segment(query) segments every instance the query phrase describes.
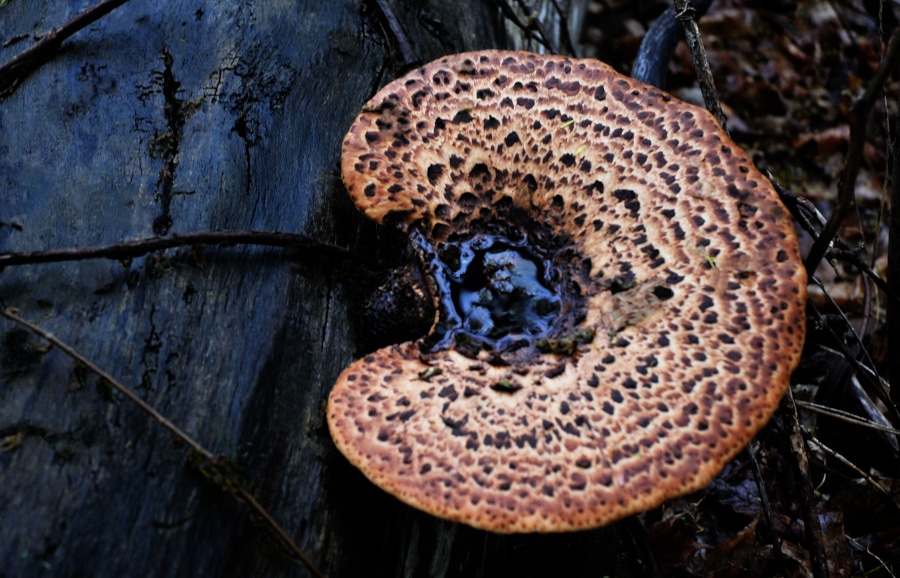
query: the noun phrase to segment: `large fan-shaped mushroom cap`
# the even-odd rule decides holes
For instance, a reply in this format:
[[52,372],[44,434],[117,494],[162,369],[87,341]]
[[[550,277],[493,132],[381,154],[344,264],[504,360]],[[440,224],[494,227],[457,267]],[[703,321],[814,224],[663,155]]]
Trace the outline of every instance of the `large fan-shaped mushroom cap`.
[[[462,251],[479,250],[483,288],[467,300],[440,295],[437,319],[429,339],[383,348],[353,363],[338,379],[327,408],[330,431],[339,450],[373,482],[405,502],[440,517],[499,532],[561,531],[593,528],[704,487],[768,420],[786,389],[803,345],[806,280],[789,217],[772,187],[707,112],[619,74],[600,62],[512,52],[488,51],[443,57],[385,86],[363,109],[343,142],[343,180],[357,207],[375,221],[392,223],[411,233],[421,250],[435,289],[446,292]],[[460,310],[522,273],[516,259],[535,262],[541,290],[553,293],[543,325],[512,325],[503,337],[472,336]],[[538,299],[519,285],[506,294]]]

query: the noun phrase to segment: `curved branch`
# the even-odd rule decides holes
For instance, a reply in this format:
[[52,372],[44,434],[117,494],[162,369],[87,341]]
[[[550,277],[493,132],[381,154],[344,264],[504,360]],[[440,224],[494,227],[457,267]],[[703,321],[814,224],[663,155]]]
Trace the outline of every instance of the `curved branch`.
[[[0,316],[24,327],[39,336],[94,373],[110,387],[115,389],[175,436],[181,442],[189,447],[188,461],[215,483],[217,477],[214,473],[222,473],[224,464],[227,460],[208,451],[199,443],[169,420],[139,396],[85,356],[52,334],[20,317],[11,309],[0,309]],[[256,500],[243,483],[228,479],[215,484],[225,491],[248,503],[253,510],[264,519],[269,526],[284,543],[313,574],[320,578],[324,576],[320,571],[271,515]]]
[[[661,89],[665,88],[669,64],[678,44],[684,37],[684,29],[677,18],[675,6],[671,6],[658,16],[645,34],[632,68],[631,77]],[[697,0],[694,4],[694,9],[697,18],[703,15],[708,9],[713,0]]]
[[676,17],[682,24],[684,28],[685,38],[691,53],[693,63],[706,109],[715,117],[717,122],[726,133],[728,133],[726,119],[717,94],[710,66],[695,17],[696,12],[690,0],[675,0]]
[[174,234],[169,236],[124,242],[112,245],[86,248],[68,248],[44,251],[0,254],[0,269],[6,266],[82,260],[99,258],[116,259],[125,259],[139,257],[152,252],[176,247],[206,245],[222,245],[243,244],[295,248],[303,250],[316,249],[316,256],[344,261],[355,261],[355,257],[348,250],[338,246],[324,243],[304,235],[269,231],[213,231],[185,234]]
[[104,0],[85,10],[60,26],[43,35],[41,39],[0,66],[0,98],[8,95],[25,77],[51,58],[62,43],[71,36],[127,2],[129,0]]
[[900,64],[900,32],[892,39],[885,57],[881,62],[873,78],[869,81],[863,94],[852,107],[853,120],[851,125],[849,149],[845,164],[839,179],[837,203],[822,232],[816,240],[805,261],[805,266],[809,275],[813,275],[818,264],[825,255],[841,224],[854,204],[855,185],[862,159],[865,137],[866,127],[870,113],[888,78]]
[[411,67],[420,61],[414,49],[399,20],[387,0],[374,0],[374,2],[380,12],[396,42],[405,67]]

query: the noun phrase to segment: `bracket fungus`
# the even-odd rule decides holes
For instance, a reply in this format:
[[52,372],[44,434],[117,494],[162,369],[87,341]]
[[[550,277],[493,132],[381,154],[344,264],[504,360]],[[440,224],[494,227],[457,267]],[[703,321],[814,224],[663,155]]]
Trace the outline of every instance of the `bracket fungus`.
[[804,339],[806,280],[790,218],[769,182],[705,111],[617,73],[601,62],[515,52],[485,51],[447,56],[387,85],[366,104],[343,141],[342,174],[353,201],[368,218],[406,230],[419,254],[438,313],[430,333],[421,340],[382,348],[353,363],[339,378],[329,398],[327,417],[334,444],[372,482],[409,504],[434,515],[494,532],[555,532],[594,528],[702,488],[744,447],[775,411],[798,361]]

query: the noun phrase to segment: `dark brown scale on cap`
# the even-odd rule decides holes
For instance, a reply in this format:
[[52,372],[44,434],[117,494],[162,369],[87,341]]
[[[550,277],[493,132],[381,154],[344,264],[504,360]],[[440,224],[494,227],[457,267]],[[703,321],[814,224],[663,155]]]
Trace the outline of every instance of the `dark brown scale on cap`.
[[804,342],[806,278],[789,218],[770,184],[706,112],[619,74],[600,62],[512,52],[488,51],[450,56],[426,65],[385,87],[365,106],[343,142],[342,176],[353,201],[370,219],[394,224],[436,246],[451,238],[519,231],[550,247],[573,312],[540,339],[525,340],[506,351],[461,347],[451,340],[433,346],[445,312],[439,312],[430,339],[383,348],[353,364],[338,379],[327,408],[330,431],[339,450],[373,482],[405,502],[440,517],[497,532],[553,532],[594,528],[704,487],[768,420],[786,389]]

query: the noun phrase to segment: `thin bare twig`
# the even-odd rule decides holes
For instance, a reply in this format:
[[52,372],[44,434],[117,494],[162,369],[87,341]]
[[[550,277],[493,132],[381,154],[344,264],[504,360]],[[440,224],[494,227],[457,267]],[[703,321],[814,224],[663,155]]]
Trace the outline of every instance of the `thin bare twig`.
[[[82,354],[50,333],[18,316],[12,309],[0,309],[0,315],[26,328],[50,343],[94,373],[172,433],[193,452],[200,456],[214,467],[222,462],[223,458],[212,453],[162,415],[140,397]],[[283,529],[255,499],[246,488],[241,486],[234,490],[235,495],[249,504],[252,509],[266,521],[279,537],[315,576],[322,578],[324,576]]]
[[[900,413],[897,408],[892,406],[890,399],[890,394],[883,379],[870,367],[860,362],[850,350],[848,344],[839,336],[817,308],[810,307],[811,320],[827,330],[840,354],[850,365],[856,371],[857,375],[864,375],[878,397],[889,409],[894,419],[900,419]],[[852,329],[857,344],[859,344],[871,364],[874,365],[860,338],[841,310],[841,315],[845,317],[844,322]],[[817,284],[821,283],[814,277],[810,277],[811,281]]]
[[[789,210],[792,216],[813,239],[819,237],[827,222],[812,202],[805,198],[790,191],[781,185],[770,173],[765,173],[777,191],[783,203]],[[890,303],[900,303],[900,295],[893,287],[900,287],[900,273],[898,273],[897,282],[892,283],[881,278],[861,256],[861,249],[847,248],[841,239],[837,239],[837,244],[842,246],[829,248],[825,255],[828,260],[835,259],[849,263],[871,280],[888,298]],[[891,215],[897,215],[897,230],[900,230],[900,212],[896,212]],[[900,190],[900,181],[894,180],[898,185],[896,189]],[[900,192],[898,193],[897,205],[900,205]],[[892,269],[889,267],[889,280]],[[900,239],[897,240],[898,246],[900,248]],[[900,254],[899,248],[896,254]]]
[[876,273],[871,268],[860,256],[861,250],[852,250],[833,248],[826,251],[826,256],[829,260],[834,259],[846,262],[854,266],[860,272],[870,279],[878,288],[882,290],[890,301],[900,303],[900,297],[895,288],[900,288],[900,285],[894,285],[883,279]]
[[814,491],[809,470],[809,464],[802,429],[792,391],[788,390],[784,400],[788,408],[791,433],[789,437],[792,452],[800,481],[798,485],[800,492],[799,497],[805,523],[806,545],[809,553],[813,576],[817,578],[827,578],[830,574],[825,553],[825,538],[818,515],[815,509],[813,501]]
[[812,445],[817,449],[833,457],[854,471],[880,492],[887,496],[892,494],[872,477],[861,469],[848,459],[828,446],[817,440],[814,436],[810,435],[808,443]]
[[177,247],[204,245],[221,245],[244,244],[294,248],[307,250],[314,249],[317,257],[349,261],[356,260],[351,252],[341,247],[324,243],[304,235],[269,231],[212,231],[156,237],[104,246],[87,248],[66,248],[44,251],[0,254],[0,269],[6,266],[82,260],[99,258],[116,259],[125,259],[138,257],[156,251]]
[[314,575],[320,578],[324,578],[324,574],[319,570],[296,544],[280,525],[268,512],[263,506],[259,504],[253,495],[244,488],[240,488],[239,493],[240,498],[247,502],[255,512],[263,518],[269,526],[277,535]]
[[797,407],[823,415],[829,416],[847,423],[875,430],[893,434],[900,435],[900,430],[876,423],[845,411],[832,408],[812,402],[808,402],[800,400],[794,400]]
[[[684,37],[683,27],[676,17],[676,8],[671,6],[655,19],[643,38],[630,75],[636,79],[661,89],[665,89],[669,65],[678,44]],[[713,0],[696,0],[693,5],[696,14],[695,18],[704,15]]]
[[387,0],[373,0],[376,5],[395,40],[405,66],[410,67],[419,62],[419,59],[400,22]]
[[536,29],[544,40],[544,43],[552,54],[559,54],[559,50],[537,13],[533,11],[530,5],[525,2],[525,0],[516,0],[519,6],[523,12],[530,26]]
[[690,0],[675,0],[676,16],[683,24],[685,32],[685,40],[690,49],[693,64],[697,74],[706,109],[713,114],[721,128],[727,132],[727,122],[716,91],[710,66],[706,54],[695,17],[695,11]]
[[813,203],[804,197],[793,192],[781,185],[769,171],[765,171],[766,176],[770,181],[781,199],[783,204],[788,208],[792,215],[810,236],[814,238],[818,236],[825,224],[826,220]]
[[855,203],[854,195],[856,180],[861,164],[866,135],[866,127],[870,113],[888,78],[900,64],[900,32],[891,41],[886,54],[862,95],[852,106],[852,121],[850,131],[850,141],[846,160],[839,179],[837,201],[833,211],[825,226],[807,256],[805,264],[808,274],[812,275],[838,231],[840,225]]
[[546,34],[537,16],[531,12],[526,8],[526,17],[530,22],[523,22],[507,0],[494,0],[494,2],[503,13],[504,17],[508,19],[519,28],[526,33],[526,35],[541,44],[552,54],[558,54],[558,51],[554,44]]
[[781,542],[776,534],[773,514],[760,467],[752,443],[745,450],[748,456],[754,478],[758,491],[761,504],[766,522],[765,537],[772,545],[776,561],[780,565],[784,564],[783,554],[781,548]]
[[847,540],[859,551],[864,551],[875,559],[879,564],[879,566],[868,571],[866,575],[873,575],[883,568],[891,578],[895,578],[895,574],[891,570],[891,566],[887,564],[884,560],[877,555],[868,548],[850,536],[846,536]]
[[[892,164],[891,205],[889,231],[887,285],[900,289],[900,137],[896,136],[893,145]],[[891,399],[895,408],[900,413],[900,301],[893,299],[889,299],[887,305],[887,334],[888,351],[887,360],[889,381],[894,385],[891,391]],[[900,120],[896,126],[900,130]],[[895,134],[900,133],[898,129]]]
[[620,523],[624,531],[621,540],[628,539],[633,547],[637,559],[641,561],[641,574],[649,578],[662,578],[663,576],[658,564],[648,536],[647,530],[640,516],[632,516],[622,519]]
[[561,6],[558,0],[551,0],[552,4],[560,19],[561,35],[561,39],[565,44],[569,54],[577,58],[580,57],[576,46],[571,37],[569,29],[569,14],[567,14],[565,9]]
[[[854,326],[843,310],[835,301],[825,286],[817,277],[814,276],[809,278],[809,282],[815,284],[822,292],[825,297],[829,302],[832,308],[836,310],[838,315],[853,337],[860,350],[863,354],[867,363],[869,368],[874,368],[875,364],[864,344],[860,334]],[[852,356],[848,348],[844,356],[856,358],[853,354]],[[832,333],[837,341],[838,339],[837,335]]]
[[141,398],[83,355],[66,344],[50,333],[18,316],[12,309],[0,309],[0,315],[18,324],[23,326],[52,344],[69,356],[81,363],[104,380],[112,387],[117,390],[160,424],[171,432],[193,450],[209,460],[215,459],[214,454],[210,453],[197,442],[159,413]]
[[51,58],[62,43],[71,36],[127,2],[129,0],[103,0],[74,17],[60,26],[46,33],[34,44],[18,54],[0,66],[0,98],[7,95],[18,86],[25,77]]

